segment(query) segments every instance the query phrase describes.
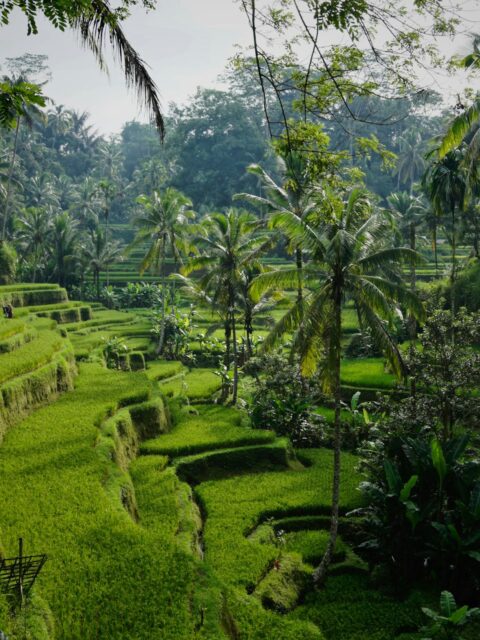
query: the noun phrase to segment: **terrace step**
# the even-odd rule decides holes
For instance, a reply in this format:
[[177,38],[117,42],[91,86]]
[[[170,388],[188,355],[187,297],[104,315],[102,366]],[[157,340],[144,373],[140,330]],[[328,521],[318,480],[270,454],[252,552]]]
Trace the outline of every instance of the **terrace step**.
[[190,484],[195,485],[207,480],[214,480],[226,478],[245,473],[272,470],[285,469],[289,467],[291,456],[288,440],[284,439],[279,439],[270,444],[237,447],[206,452],[201,454],[179,458],[174,461],[174,466],[179,477]]

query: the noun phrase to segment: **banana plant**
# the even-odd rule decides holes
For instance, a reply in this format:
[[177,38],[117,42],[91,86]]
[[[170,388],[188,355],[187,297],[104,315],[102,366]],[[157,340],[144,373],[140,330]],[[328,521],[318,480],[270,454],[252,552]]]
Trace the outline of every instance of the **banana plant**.
[[422,632],[428,634],[421,640],[432,640],[436,639],[449,640],[464,640],[460,634],[460,630],[475,618],[480,616],[480,608],[469,608],[467,604],[459,608],[454,597],[449,591],[442,591],[440,598],[440,606],[438,612],[426,607],[422,608],[423,613],[431,620],[431,624],[421,629]]

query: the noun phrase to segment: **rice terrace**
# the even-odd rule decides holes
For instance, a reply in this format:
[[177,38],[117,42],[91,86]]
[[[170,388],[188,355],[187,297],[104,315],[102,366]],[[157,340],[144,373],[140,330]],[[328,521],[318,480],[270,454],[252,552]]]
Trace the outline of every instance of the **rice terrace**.
[[10,0],[0,2],[0,573],[0,640],[478,640],[480,635],[480,7],[478,1],[430,0],[105,0]]

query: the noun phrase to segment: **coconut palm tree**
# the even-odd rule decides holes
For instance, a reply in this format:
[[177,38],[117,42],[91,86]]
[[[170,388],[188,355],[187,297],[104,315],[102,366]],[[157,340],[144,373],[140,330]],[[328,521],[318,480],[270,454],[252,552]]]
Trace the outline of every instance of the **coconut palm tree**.
[[75,220],[66,212],[62,212],[54,218],[51,227],[49,249],[49,254],[53,264],[53,276],[60,286],[65,286],[74,272],[79,262],[78,247],[78,226]]
[[92,272],[98,300],[100,299],[100,278],[101,272],[106,270],[109,266],[121,260],[122,247],[118,242],[114,241],[107,243],[105,233],[98,225],[94,230],[89,233],[82,248],[83,259],[88,269]]
[[412,193],[415,180],[420,178],[425,168],[425,162],[422,151],[422,139],[419,132],[411,130],[407,130],[399,139],[399,155],[395,175],[397,175],[397,187],[399,191],[402,184],[407,186],[411,195]]
[[9,214],[11,195],[11,191],[18,148],[20,127],[22,120],[25,120],[30,127],[35,117],[41,116],[41,108],[45,106],[45,99],[39,86],[28,82],[23,77],[13,78],[4,77],[0,83],[0,127],[14,128],[14,138],[6,189],[3,218],[1,241],[5,241]]
[[81,225],[89,229],[93,229],[98,225],[101,203],[98,194],[98,187],[97,183],[93,177],[87,176],[76,188],[71,207],[71,211],[78,219]]
[[208,294],[213,304],[227,310],[225,327],[227,348],[230,342],[229,336],[231,331],[233,370],[232,403],[236,404],[238,389],[238,372],[239,364],[237,336],[237,306],[246,272],[271,243],[271,237],[264,233],[258,233],[260,222],[253,214],[230,208],[225,214],[215,213],[204,218],[198,228],[199,234],[197,239],[203,248],[202,255],[191,258],[181,269],[181,273],[186,276],[195,271],[201,270],[202,274],[199,280],[199,287]]
[[[314,575],[317,584],[323,583],[334,552],[338,533],[341,447],[341,394],[340,379],[342,324],[342,308],[347,300],[353,301],[362,328],[369,328],[378,344],[383,349],[397,374],[404,375],[404,366],[401,354],[385,324],[392,321],[397,311],[397,303],[402,304],[418,318],[423,317],[423,308],[416,296],[403,286],[400,275],[394,273],[401,262],[418,260],[418,255],[409,248],[392,248],[390,243],[392,234],[390,221],[384,212],[376,212],[367,217],[364,199],[347,198],[343,207],[332,207],[328,218],[315,212],[300,219],[291,212],[285,211],[275,216],[275,225],[308,253],[311,259],[303,268],[302,278],[305,285],[304,302],[297,300],[274,328],[265,342],[265,348],[272,348],[286,332],[294,331],[292,347],[299,355],[303,373],[308,376],[320,367],[325,389],[332,393],[335,407],[334,430],[334,464],[332,488],[332,510],[329,542],[324,556]],[[299,276],[297,269],[287,269],[259,275],[252,284],[252,294],[258,297],[267,290],[277,288],[296,288]]]
[[[396,216],[398,226],[402,239],[402,244],[408,244],[411,249],[415,252],[417,241],[417,230],[424,222],[424,207],[419,197],[416,197],[406,192],[398,192],[388,196],[387,201],[390,208]],[[410,279],[411,289],[414,293],[416,286],[416,271],[415,264],[412,262],[410,272],[411,277]]]
[[[309,214],[316,205],[314,194],[310,181],[307,177],[307,164],[304,156],[291,152],[286,155],[285,159],[279,157],[278,161],[283,177],[283,185],[278,184],[259,164],[253,164],[246,168],[248,172],[259,177],[263,188],[264,196],[245,193],[236,194],[233,199],[246,201],[260,210],[266,211],[268,217],[280,212],[289,212],[300,219]],[[302,247],[291,245],[290,249],[294,252],[297,269],[300,275],[303,263]],[[298,300],[302,298],[303,287],[301,278],[298,278],[297,291]]]
[[[459,232],[458,217],[464,212],[467,192],[467,178],[465,170],[463,149],[455,149],[443,157],[433,161],[428,168],[423,180],[426,191],[438,218],[443,219],[443,223],[451,248],[451,271],[450,275],[451,295],[451,307],[452,315],[455,315],[455,296],[454,292],[457,266],[457,256],[456,252]],[[445,218],[445,214],[450,217]]]
[[[182,255],[186,254],[190,248],[188,232],[188,223],[195,218],[190,199],[175,189],[170,187],[161,192],[155,190],[151,196],[141,195],[137,200],[139,210],[134,219],[134,223],[138,230],[130,249],[142,245],[146,245],[147,250],[140,265],[140,273],[143,274],[146,269],[153,269],[163,280],[165,276],[165,265],[168,254],[172,255],[176,265],[182,264]],[[158,347],[158,353],[162,352],[164,339],[166,303],[166,295],[162,295],[162,316]]]
[[41,255],[45,252],[51,231],[51,214],[50,210],[40,207],[31,207],[24,210],[23,214],[18,217],[15,222],[15,226],[17,230],[17,238],[22,248],[23,255],[28,257],[32,255],[33,261],[32,282],[36,282],[36,278],[40,263]]

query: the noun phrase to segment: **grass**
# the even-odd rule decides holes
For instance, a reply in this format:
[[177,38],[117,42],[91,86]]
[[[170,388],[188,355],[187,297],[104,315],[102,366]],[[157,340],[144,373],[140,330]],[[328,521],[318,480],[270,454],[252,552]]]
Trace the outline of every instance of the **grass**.
[[0,318],[0,339],[6,339],[12,336],[22,332],[25,330],[25,321],[16,319],[6,319]]
[[40,367],[50,362],[54,355],[65,345],[65,341],[60,334],[54,331],[42,331],[35,339],[20,346],[13,351],[6,353],[0,354],[0,384],[8,380],[22,375]]
[[[118,406],[148,396],[149,383],[143,374],[124,374],[107,371],[96,364],[82,365],[76,389],[53,404],[40,410],[9,432],[0,450],[0,515],[2,543],[7,552],[13,555],[20,532],[23,536],[28,553],[48,553],[49,560],[38,580],[37,592],[48,601],[56,621],[56,639],[77,640],[88,638],[115,640],[191,640],[194,636],[194,617],[190,609],[195,569],[194,557],[182,549],[176,541],[175,503],[165,507],[173,513],[169,518],[159,518],[151,529],[146,515],[145,526],[136,524],[123,507],[119,495],[115,501],[102,485],[113,462],[98,455],[94,445],[98,436],[97,424]],[[146,488],[139,488],[140,519],[146,500]]]
[[385,371],[385,360],[382,358],[366,358],[362,359],[342,360],[341,371],[341,384],[359,388],[364,387],[378,389],[391,389],[395,384],[397,380],[395,375]]
[[[290,470],[248,474],[222,480],[205,482],[196,489],[207,516],[204,534],[207,561],[223,581],[233,586],[246,588],[256,584],[267,566],[273,562],[277,553],[276,546],[252,542],[246,536],[262,520],[269,516],[277,516],[289,514],[329,513],[333,456],[330,450],[309,450],[302,453],[312,466],[299,470]],[[360,497],[356,489],[360,479],[355,469],[356,459],[353,455],[343,454],[343,481],[341,495],[342,508],[347,510],[358,506]]]
[[191,408],[184,411],[172,431],[153,440],[149,440],[142,444],[140,449],[142,453],[151,454],[161,454],[175,457],[195,454],[203,451],[268,443],[272,442],[275,438],[274,432],[269,431],[255,430],[243,425],[243,416],[237,409],[220,406],[205,405]]
[[185,368],[179,361],[173,361],[159,360],[157,361],[149,362],[146,372],[147,377],[152,380],[163,380],[181,373]]
[[326,589],[310,593],[304,603],[290,616],[295,619],[311,621],[320,627],[327,639],[344,640],[391,640],[400,636],[405,640],[409,638],[422,638],[420,634],[414,633],[425,620],[420,607],[430,604],[428,596],[423,593],[413,593],[404,601],[390,597],[371,587],[368,575],[363,574],[348,574],[330,577]]
[[193,369],[185,374],[181,374],[176,378],[160,384],[161,391],[166,395],[170,397],[185,396],[194,401],[201,400],[209,398],[221,388],[221,379],[210,369],[199,369]]

